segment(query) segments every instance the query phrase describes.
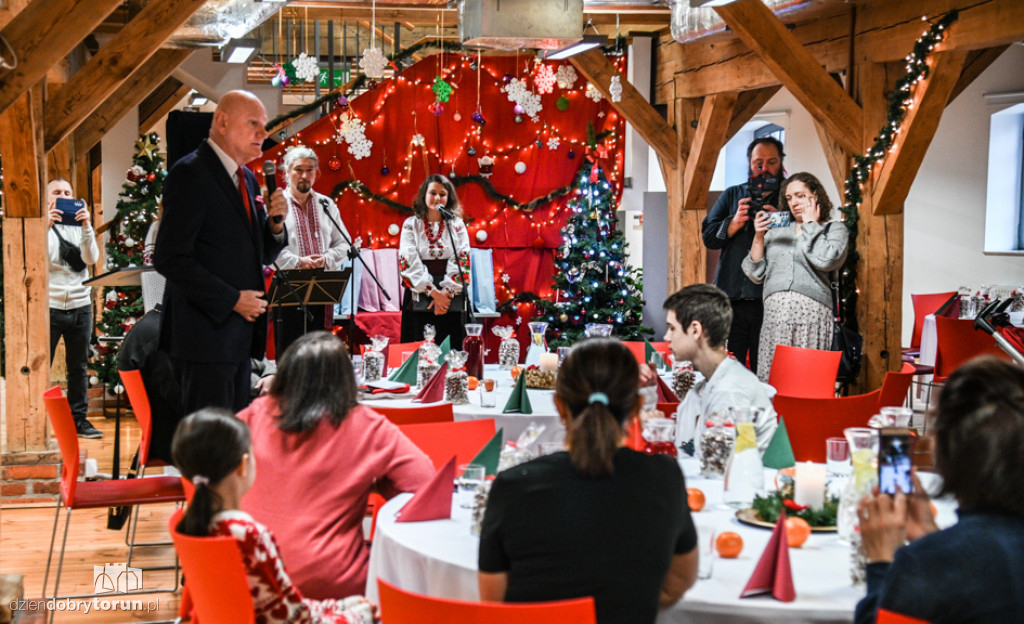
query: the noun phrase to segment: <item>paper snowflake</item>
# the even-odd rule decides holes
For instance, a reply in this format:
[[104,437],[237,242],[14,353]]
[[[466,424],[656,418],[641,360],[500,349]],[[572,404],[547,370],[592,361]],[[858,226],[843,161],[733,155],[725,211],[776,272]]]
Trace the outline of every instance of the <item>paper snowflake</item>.
[[502,273],[501,275],[501,279],[504,284],[508,284],[509,283],[511,279],[510,275],[506,273]]
[[297,78],[306,82],[313,82],[319,75],[319,66],[316,58],[309,56],[303,51],[297,58],[292,61],[295,72]]
[[553,151],[559,149],[560,140],[556,137],[552,137],[548,139],[547,144],[548,149]]
[[585,94],[587,98],[588,98],[595,102],[600,102],[603,98],[603,96],[593,83],[588,82],[587,85]]
[[348,142],[348,152],[357,160],[370,156],[373,142],[365,137],[365,127],[360,118],[353,116],[344,116],[336,138],[336,143]]
[[610,100],[613,102],[620,102],[622,97],[622,86],[620,76],[617,75],[612,77],[609,87]]
[[367,77],[376,79],[383,77],[385,68],[389,63],[379,48],[366,48],[363,53],[363,57],[360,59],[359,66]]
[[537,68],[534,77],[534,82],[538,94],[549,94],[553,92],[554,86],[557,80],[555,74],[550,65],[544,64],[540,64]]
[[414,146],[425,146],[425,138],[422,134],[416,133],[418,134],[414,134],[411,140],[411,144]]
[[438,102],[448,102],[453,88],[440,76],[436,76],[433,84],[432,89]]
[[576,81],[578,76],[573,66],[566,64],[562,64],[556,72],[556,79],[559,88],[566,90],[572,88]]
[[519,105],[523,110],[526,115],[530,116],[533,121],[539,121],[538,114],[542,109],[541,99],[539,95],[530,91],[526,86],[526,82],[517,78],[512,78],[509,83],[502,87],[502,91],[506,93],[509,101]]

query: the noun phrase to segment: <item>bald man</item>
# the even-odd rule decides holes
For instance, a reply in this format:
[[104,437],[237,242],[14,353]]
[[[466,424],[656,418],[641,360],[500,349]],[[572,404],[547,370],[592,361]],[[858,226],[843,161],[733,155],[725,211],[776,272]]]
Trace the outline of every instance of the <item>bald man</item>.
[[218,102],[208,140],[173,166],[164,184],[164,211],[154,253],[154,266],[167,280],[159,346],[169,354],[182,387],[184,414],[210,405],[239,411],[249,403],[250,358],[264,357],[266,337],[266,307],[262,266],[271,263],[288,241],[283,220],[289,207],[280,188],[267,198],[261,197],[255,177],[243,164],[261,156],[267,118],[265,107],[252,93],[232,90]]

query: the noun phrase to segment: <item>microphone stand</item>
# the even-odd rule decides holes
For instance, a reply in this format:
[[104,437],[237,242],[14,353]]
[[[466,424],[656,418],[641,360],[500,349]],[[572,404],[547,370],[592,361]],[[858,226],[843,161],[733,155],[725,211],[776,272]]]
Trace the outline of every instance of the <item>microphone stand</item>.
[[437,209],[446,222],[448,232],[453,251],[453,255],[456,262],[458,276],[463,289],[462,294],[464,295],[463,310],[464,317],[463,324],[470,323],[475,323],[475,317],[470,300],[470,295],[461,266],[459,262],[458,253],[450,221],[455,218],[454,213],[444,207],[439,206]]
[[[379,280],[373,270],[369,267],[361,256],[360,250],[355,247],[352,240],[336,220],[329,210],[329,203],[322,199],[320,203],[324,213],[335,228],[349,246],[347,254],[348,258],[353,261],[353,277],[354,275],[354,260],[358,259],[375,283],[387,301],[391,301],[391,297]],[[350,302],[349,328],[350,346],[354,348],[355,344],[355,318],[358,308],[355,298],[355,288],[354,283],[350,288]]]

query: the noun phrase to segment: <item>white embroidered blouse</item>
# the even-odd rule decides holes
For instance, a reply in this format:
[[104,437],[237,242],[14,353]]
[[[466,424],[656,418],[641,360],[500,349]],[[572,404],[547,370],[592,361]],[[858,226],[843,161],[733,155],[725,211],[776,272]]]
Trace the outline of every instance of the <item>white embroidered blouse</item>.
[[[415,300],[422,293],[429,294],[435,287],[431,276],[423,261],[438,260],[448,260],[445,274],[440,287],[454,295],[462,292],[462,282],[459,277],[460,267],[466,284],[470,282],[470,243],[467,229],[462,219],[456,218],[450,221],[426,222],[415,215],[405,220],[402,228],[399,249],[399,266],[402,278],[406,287],[412,290]],[[448,231],[450,226],[455,243],[455,249],[452,248],[451,237]]]

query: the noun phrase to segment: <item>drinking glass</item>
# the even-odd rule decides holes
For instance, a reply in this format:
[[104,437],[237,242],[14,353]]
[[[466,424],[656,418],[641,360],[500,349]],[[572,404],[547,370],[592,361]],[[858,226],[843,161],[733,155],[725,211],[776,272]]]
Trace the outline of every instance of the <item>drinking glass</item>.
[[361,386],[363,383],[363,359],[361,355],[355,355],[351,357],[352,367],[357,386]]
[[480,406],[486,408],[492,408],[496,406],[496,399],[497,393],[495,389],[497,387],[493,379],[487,379],[482,381],[479,386],[480,398]]
[[471,508],[476,491],[484,479],[486,470],[483,465],[470,463],[458,466],[456,474],[456,480],[458,491],[458,495],[460,502],[460,506],[464,508]]
[[712,576],[715,553],[715,545],[716,531],[714,527],[706,525],[696,525],[697,534],[699,562],[698,571],[698,579],[703,580],[707,580]]
[[558,363],[559,368],[568,356],[571,348],[567,346],[557,347]]
[[881,427],[906,427],[910,426],[913,413],[912,408],[902,407],[884,407],[880,409]]

